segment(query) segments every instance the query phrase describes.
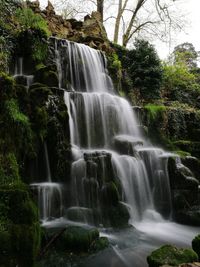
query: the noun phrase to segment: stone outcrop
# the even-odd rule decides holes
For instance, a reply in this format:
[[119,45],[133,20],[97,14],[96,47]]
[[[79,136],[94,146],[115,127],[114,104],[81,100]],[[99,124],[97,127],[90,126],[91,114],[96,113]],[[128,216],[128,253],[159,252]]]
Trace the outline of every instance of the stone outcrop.
[[105,51],[111,50],[105,29],[100,19],[100,14],[97,12],[92,12],[92,14],[84,16],[84,21],[79,21],[75,19],[64,19],[61,15],[57,15],[51,2],[49,0],[46,9],[42,10],[40,9],[39,0],[32,2],[28,2],[28,7],[32,9],[35,13],[39,14],[47,21],[50,32],[51,31],[52,35],[60,38],[64,38],[72,41],[79,42],[86,44],[93,48],[98,49]]

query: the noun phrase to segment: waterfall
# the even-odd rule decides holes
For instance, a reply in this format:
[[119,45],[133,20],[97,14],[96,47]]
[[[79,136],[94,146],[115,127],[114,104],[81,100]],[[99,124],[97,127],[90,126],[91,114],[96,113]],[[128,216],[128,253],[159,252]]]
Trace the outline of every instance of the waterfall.
[[51,41],[53,43],[55,51],[55,60],[59,74],[59,81],[60,87],[66,89],[64,96],[65,103],[68,109],[73,159],[71,174],[72,207],[80,210],[91,209],[99,211],[102,204],[99,202],[104,202],[110,187],[114,184],[120,183],[122,189],[119,200],[125,203],[129,208],[130,222],[141,221],[149,212],[158,213],[169,216],[171,208],[171,202],[170,189],[167,168],[167,159],[169,155],[161,149],[151,146],[140,133],[139,126],[134,110],[126,100],[115,93],[114,88],[106,67],[106,59],[104,54],[83,44],[79,44],[59,39],[52,38]]

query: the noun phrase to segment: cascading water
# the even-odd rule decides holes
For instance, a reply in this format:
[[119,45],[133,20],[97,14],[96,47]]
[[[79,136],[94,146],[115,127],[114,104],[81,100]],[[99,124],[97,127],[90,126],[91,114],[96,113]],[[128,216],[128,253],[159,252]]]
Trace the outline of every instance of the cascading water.
[[[72,223],[80,225],[87,224],[98,225],[104,236],[108,237],[113,248],[109,248],[91,257],[85,258],[82,263],[74,266],[87,267],[114,266],[127,267],[131,266],[138,267],[147,267],[146,256],[157,247],[167,243],[171,243],[183,246],[188,246],[193,236],[197,233],[197,229],[176,224],[163,219],[162,215],[170,217],[171,207],[171,198],[167,167],[168,158],[172,155],[152,146],[146,142],[140,132],[134,111],[127,101],[115,94],[111,80],[106,69],[106,60],[102,53],[86,46],[50,37],[51,47],[59,74],[59,87],[65,89],[64,98],[68,111],[73,160],[71,168],[71,184],[67,190],[69,203],[62,202],[62,188],[48,180],[47,184],[53,186],[48,188],[56,188],[60,207],[56,216],[53,211],[56,200],[51,194],[42,193],[40,200],[41,218],[47,227],[57,227]],[[114,213],[124,207],[128,209],[130,217],[129,223],[134,225],[137,229],[130,227],[117,231],[102,228],[102,223],[109,226],[104,218],[109,217],[114,217],[115,224],[118,228],[121,217],[126,217],[126,213]],[[48,152],[47,147],[44,151],[46,155],[47,178],[50,168],[48,161]],[[50,220],[61,216],[65,216],[57,220]],[[37,186],[38,190],[42,187]]]
[[[90,48],[84,45],[53,38],[55,53],[56,62],[59,73],[59,83],[61,87],[70,90],[65,92],[64,98],[68,108],[71,140],[74,161],[72,164],[72,182],[73,200],[74,206],[91,208],[92,205],[86,201],[88,192],[85,188],[86,183],[91,183],[97,193],[103,186],[100,180],[95,176],[94,171],[99,169],[99,158],[102,158],[103,151],[111,157],[112,166],[110,166],[115,177],[120,180],[123,189],[122,195],[123,201],[127,203],[129,207],[131,222],[142,220],[147,210],[156,210],[160,212],[168,206],[169,211],[171,203],[169,185],[166,166],[165,151],[152,147],[148,147],[139,130],[138,123],[132,108],[126,100],[118,96],[114,92],[113,85],[106,69],[106,60],[103,54],[99,51]],[[88,174],[88,156],[93,163],[93,174]],[[101,180],[106,179],[101,172]],[[163,195],[163,187],[166,189]]]

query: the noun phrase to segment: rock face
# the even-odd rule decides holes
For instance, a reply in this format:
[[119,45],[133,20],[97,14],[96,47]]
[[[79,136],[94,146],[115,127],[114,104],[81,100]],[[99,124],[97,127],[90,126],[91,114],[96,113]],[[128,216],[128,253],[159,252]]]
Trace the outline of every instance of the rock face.
[[181,163],[177,163],[175,158],[169,158],[168,165],[169,176],[172,193],[173,215],[175,220],[181,223],[189,224],[194,225],[200,225],[200,213],[198,208],[200,204],[199,191],[199,182],[194,176],[190,169],[185,166]]
[[84,21],[78,21],[75,19],[65,19],[61,16],[56,14],[53,6],[49,0],[48,4],[45,10],[41,10],[39,5],[39,1],[34,2],[28,2],[28,6],[36,13],[41,15],[47,22],[50,30],[53,36],[56,36],[60,38],[64,38],[72,41],[84,43],[88,45],[93,48],[98,49],[105,51],[111,50],[105,29],[101,21],[99,12],[94,12],[90,15],[85,16]]

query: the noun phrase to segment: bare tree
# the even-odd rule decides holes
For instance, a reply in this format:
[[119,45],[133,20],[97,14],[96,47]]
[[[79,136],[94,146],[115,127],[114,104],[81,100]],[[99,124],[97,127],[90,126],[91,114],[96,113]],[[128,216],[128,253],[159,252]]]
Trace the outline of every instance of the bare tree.
[[132,37],[140,32],[147,33],[151,33],[151,35],[157,35],[161,40],[164,36],[164,33],[169,33],[170,27],[174,29],[177,28],[181,29],[182,23],[180,20],[180,15],[174,15],[173,9],[177,0],[135,0],[133,6],[133,1],[127,0],[117,0],[117,7],[118,5],[117,15],[115,19],[114,33],[114,37],[113,41],[118,44],[120,31],[122,30],[122,42],[123,46],[127,46],[128,43]]
[[114,31],[114,36],[113,41],[116,43],[122,42],[123,46],[127,47],[127,45],[133,37],[141,35],[147,38],[152,36],[169,42],[169,37],[172,30],[181,29],[183,25],[183,21],[181,17],[181,12],[177,13],[176,10],[178,3],[184,0],[76,0],[75,4],[73,0],[54,0],[54,5],[58,7],[59,5],[62,14],[64,14],[65,18],[74,17],[81,19],[81,18],[95,9],[101,14],[101,20],[109,27],[109,32],[111,27],[110,19],[113,19],[114,23],[113,27]]

